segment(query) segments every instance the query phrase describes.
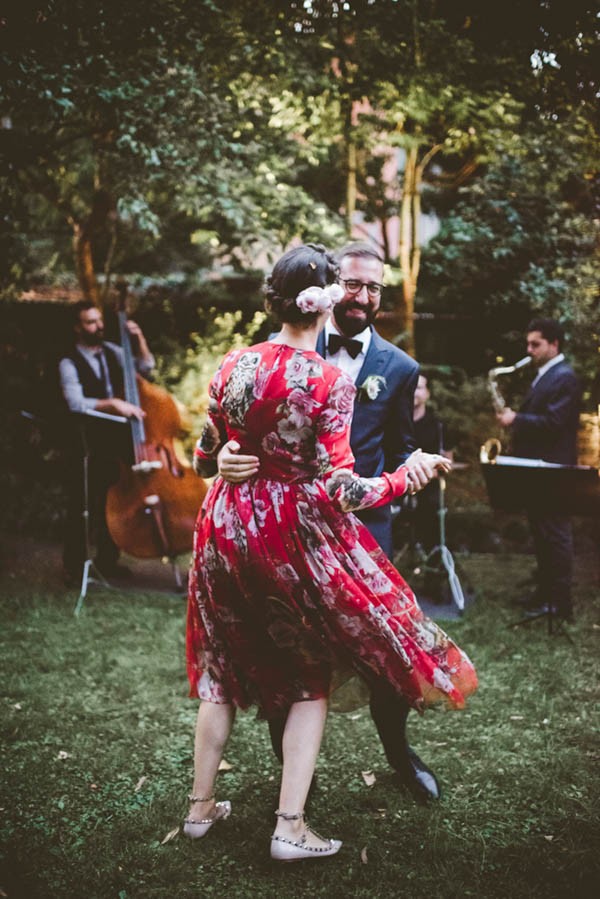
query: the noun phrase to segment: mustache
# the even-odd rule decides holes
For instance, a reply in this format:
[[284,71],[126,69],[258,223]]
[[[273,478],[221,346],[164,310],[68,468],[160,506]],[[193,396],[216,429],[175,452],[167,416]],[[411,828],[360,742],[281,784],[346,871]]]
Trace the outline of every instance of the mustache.
[[362,311],[368,313],[371,309],[370,305],[366,306],[363,304],[351,301],[343,304],[342,308],[347,311]]
[[102,329],[97,331],[93,334],[87,334],[83,336],[83,340],[89,344],[92,345],[103,342],[104,336],[104,330]]
[[364,313],[368,319],[374,320],[377,315],[379,310],[375,310],[370,304],[366,306],[363,304],[353,302],[346,304],[340,305],[340,313],[343,315],[348,312],[355,311],[360,311]]

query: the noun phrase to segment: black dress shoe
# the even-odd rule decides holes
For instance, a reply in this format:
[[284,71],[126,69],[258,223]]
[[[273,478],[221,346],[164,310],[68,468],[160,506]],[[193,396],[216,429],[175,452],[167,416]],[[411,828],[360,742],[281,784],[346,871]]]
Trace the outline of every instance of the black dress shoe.
[[417,800],[423,802],[441,799],[441,788],[435,775],[431,770],[419,757],[412,748],[408,747],[406,760],[400,767],[396,768],[397,777],[403,786],[407,787]]

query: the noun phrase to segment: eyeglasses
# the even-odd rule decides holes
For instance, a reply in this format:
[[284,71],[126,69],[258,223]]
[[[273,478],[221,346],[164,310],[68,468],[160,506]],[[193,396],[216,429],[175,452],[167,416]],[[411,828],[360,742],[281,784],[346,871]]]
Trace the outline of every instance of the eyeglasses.
[[349,295],[358,295],[364,286],[366,288],[368,296],[375,298],[380,296],[384,285],[374,282],[363,282],[359,280],[351,279],[339,279]]

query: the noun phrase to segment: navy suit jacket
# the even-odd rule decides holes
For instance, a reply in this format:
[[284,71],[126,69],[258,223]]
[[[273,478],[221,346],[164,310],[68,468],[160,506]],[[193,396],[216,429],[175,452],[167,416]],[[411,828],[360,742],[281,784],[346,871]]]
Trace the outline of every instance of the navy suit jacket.
[[550,368],[528,392],[512,426],[512,450],[515,455],[527,458],[536,458],[551,462],[570,465],[577,463],[577,449],[576,444],[581,394],[581,388],[578,380],[572,369],[564,360]]
[[[363,477],[377,477],[384,471],[394,471],[414,450],[413,410],[414,394],[418,378],[419,366],[410,356],[384,339],[371,326],[371,339],[364,362],[356,381],[356,386],[360,387],[369,375],[377,375],[385,378],[385,385],[376,399],[370,400],[359,391],[355,401],[350,438],[350,443],[355,459],[355,471]],[[388,555],[392,555],[391,509],[387,506],[362,511],[359,516]],[[318,338],[317,351],[325,357],[325,339],[323,331]]]

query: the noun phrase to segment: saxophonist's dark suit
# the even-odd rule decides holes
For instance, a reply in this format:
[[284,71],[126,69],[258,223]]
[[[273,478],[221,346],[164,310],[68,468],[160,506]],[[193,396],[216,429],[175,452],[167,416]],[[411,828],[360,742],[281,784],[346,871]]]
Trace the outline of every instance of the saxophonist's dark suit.
[[[577,458],[576,442],[581,392],[578,380],[570,366],[562,360],[546,371],[530,388],[512,424],[512,450],[514,455],[568,465],[576,464]],[[572,614],[571,588],[573,547],[570,519],[565,515],[535,508],[528,508],[528,515],[533,537],[538,567],[538,580],[537,597],[541,603],[551,603],[562,617],[570,618]]]

